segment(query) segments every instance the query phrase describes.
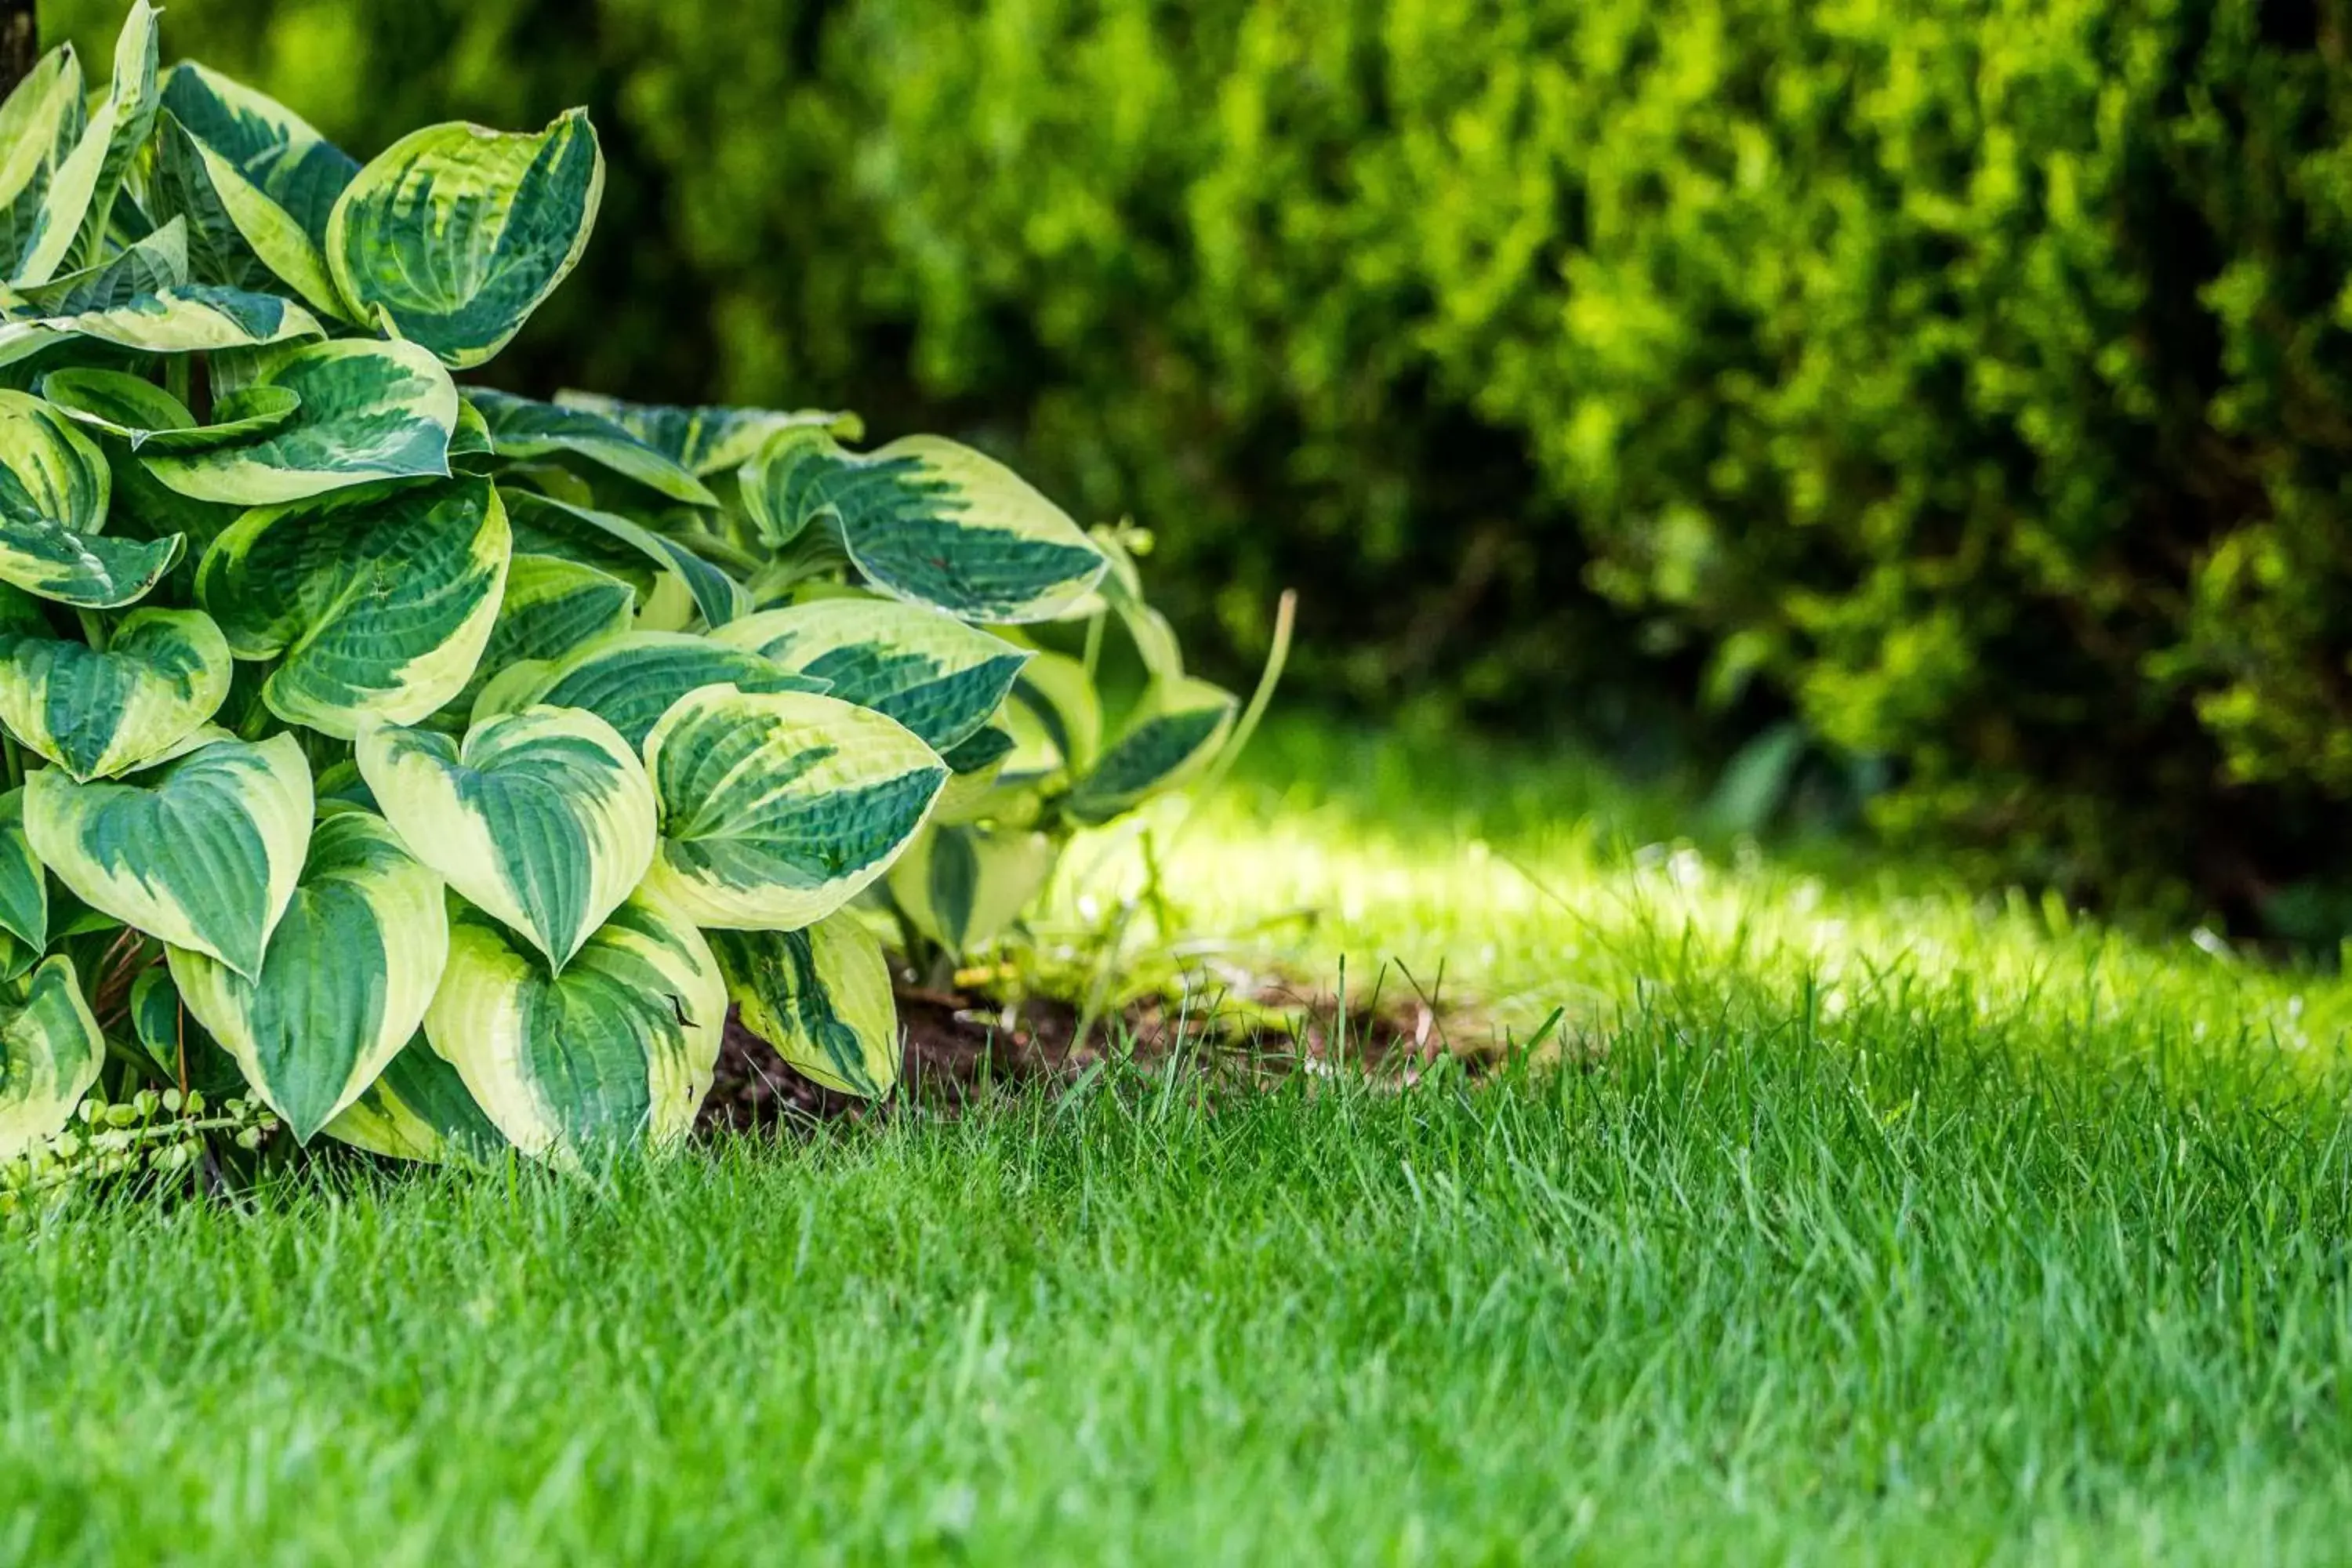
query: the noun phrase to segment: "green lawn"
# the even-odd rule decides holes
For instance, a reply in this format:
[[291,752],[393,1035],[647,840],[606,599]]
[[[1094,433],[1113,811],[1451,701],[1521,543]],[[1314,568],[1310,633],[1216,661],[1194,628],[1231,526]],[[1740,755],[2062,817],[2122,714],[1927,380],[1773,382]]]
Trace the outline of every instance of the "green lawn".
[[[1739,854],[1639,847],[1679,821],[1669,798],[1619,793],[1596,773],[1442,750],[1390,757],[1305,730],[1281,730],[1164,858],[1179,941],[1236,974],[1281,958],[1382,984],[1437,983],[1523,1040],[1555,1014],[1570,1059],[1475,1082],[1442,1070],[1402,1095],[1326,1076],[1204,1107],[1180,1079],[1111,1075],[970,1116],[694,1156],[598,1194],[537,1176],[289,1183],[247,1211],[74,1214],[0,1255],[0,1563],[536,1563],[929,1560],[984,1563],[1675,1560],[2336,1561],[2352,1490],[2351,1125],[2337,1040],[2352,998],[2336,980],[2248,970],[2191,943],[2145,948],[2025,900],[1969,900],[1911,874],[1811,876]],[[1050,935],[1090,918],[1065,895]]]

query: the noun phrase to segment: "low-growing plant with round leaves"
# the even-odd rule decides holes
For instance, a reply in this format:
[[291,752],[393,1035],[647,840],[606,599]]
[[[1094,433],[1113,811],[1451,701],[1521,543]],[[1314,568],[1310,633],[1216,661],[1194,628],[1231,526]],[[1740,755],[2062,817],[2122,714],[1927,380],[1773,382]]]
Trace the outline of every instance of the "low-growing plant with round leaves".
[[[680,1138],[708,1089],[730,1009],[814,1079],[860,1095],[890,1091],[900,1058],[883,930],[951,953],[991,939],[1033,900],[1066,837],[1184,781],[1227,742],[1234,699],[1188,676],[1116,532],[1088,532],[1002,464],[950,440],[916,436],[864,450],[858,420],[840,412],[661,407],[581,393],[542,402],[456,381],[493,356],[572,268],[589,239],[604,177],[594,129],[575,110],[535,134],[431,126],[362,163],[286,109],[194,63],[159,67],[154,8],[135,0],[104,93],[90,100],[70,47],[48,55],[0,110],[0,1154],[36,1173],[88,1168],[68,1125],[113,1060],[121,1091],[236,1099],[304,1142],[324,1136],[405,1159],[483,1161],[509,1147],[566,1165]],[[1150,684],[1121,730],[1108,736],[1090,663],[1048,648],[1055,626],[1117,617],[1133,634]]]

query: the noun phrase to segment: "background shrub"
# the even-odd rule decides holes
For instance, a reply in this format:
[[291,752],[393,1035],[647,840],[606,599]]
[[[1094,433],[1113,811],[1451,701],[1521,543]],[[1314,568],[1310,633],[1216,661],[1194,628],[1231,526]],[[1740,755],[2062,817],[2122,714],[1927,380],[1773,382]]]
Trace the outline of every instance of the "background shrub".
[[[2341,925],[2318,890],[2347,868],[2341,809],[2352,792],[2352,552],[2344,544],[2352,428],[2352,3],[2318,0],[1214,0],[1178,7],[1124,0],[595,0],[592,26],[560,0],[182,0],[172,18],[180,45],[283,96],[363,153],[416,120],[454,113],[523,124],[586,96],[614,159],[602,248],[499,368],[524,384],[632,384],[648,395],[859,406],[882,431],[941,425],[1008,454],[1076,510],[1151,523],[1179,618],[1254,653],[1276,584],[1307,589],[1302,679],[1386,708],[1409,686],[1490,715],[1679,736],[1687,711],[1732,739],[1785,710],[1828,755],[1884,761],[1878,826],[1958,847],[1979,869],[2188,907],[2193,898],[2315,935]],[[54,4],[50,29],[101,36],[116,5]]]

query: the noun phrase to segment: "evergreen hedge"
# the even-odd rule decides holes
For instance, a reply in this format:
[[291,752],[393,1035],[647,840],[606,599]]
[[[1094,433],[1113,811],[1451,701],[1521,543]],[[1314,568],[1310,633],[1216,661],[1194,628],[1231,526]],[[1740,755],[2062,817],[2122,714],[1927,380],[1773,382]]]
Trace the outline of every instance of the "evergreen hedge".
[[[558,0],[282,0],[273,7],[187,2],[173,17],[190,47],[284,96],[367,152],[391,126],[448,112],[535,123],[541,83],[593,84],[616,163],[607,225],[633,236],[509,356],[531,380],[709,387],[743,401],[845,403],[902,424],[946,420],[1107,517],[1129,511],[1158,530],[1178,603],[1247,654],[1277,581],[1307,589],[1303,679],[1383,703],[1411,684],[1507,716],[1792,715],[1822,752],[1880,763],[1875,823],[1958,849],[1979,870],[2331,932],[2352,781],[2352,0],[1209,0],[1177,7],[1127,0],[596,0],[593,27]],[[545,363],[593,312],[595,363]],[[112,5],[75,0],[51,22],[110,26]]]

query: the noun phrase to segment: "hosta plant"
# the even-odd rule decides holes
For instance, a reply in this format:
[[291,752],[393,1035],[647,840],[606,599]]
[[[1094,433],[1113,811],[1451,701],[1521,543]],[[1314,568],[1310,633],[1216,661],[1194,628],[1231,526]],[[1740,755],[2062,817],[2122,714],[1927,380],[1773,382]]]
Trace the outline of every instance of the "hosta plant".
[[[1187,676],[1116,531],[1087,532],[1003,466],[953,441],[919,436],[868,448],[847,414],[653,406],[581,394],[541,402],[467,384],[573,267],[589,237],[604,176],[594,130],[577,110],[532,134],[432,126],[359,163],[278,104],[191,62],[159,70],[154,12],[141,0],[123,26],[107,88],[93,96],[69,47],[49,54],[0,110],[0,1162],[57,1142],[90,1090],[257,1099],[273,1126],[415,1159],[484,1159],[509,1147],[568,1165],[620,1147],[671,1145],[692,1125],[730,1009],[810,1075],[861,1094],[888,1090],[898,1059],[884,931],[959,951],[1001,929],[1033,894],[1068,828],[1108,819],[1202,767],[1232,728],[1233,699]],[[1150,681],[1120,733],[1107,736],[1087,660],[1055,650],[1115,616],[1135,634]]]

